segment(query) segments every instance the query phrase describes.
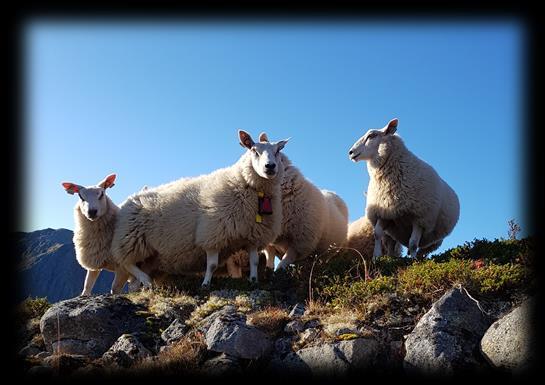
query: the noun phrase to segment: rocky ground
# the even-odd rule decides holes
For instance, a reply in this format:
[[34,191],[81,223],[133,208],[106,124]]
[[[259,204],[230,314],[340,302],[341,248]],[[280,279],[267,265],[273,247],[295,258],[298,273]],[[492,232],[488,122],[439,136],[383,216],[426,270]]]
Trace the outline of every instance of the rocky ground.
[[[281,284],[202,291],[154,289],[123,295],[105,295],[75,298],[48,305],[28,303],[19,332],[20,345],[18,351],[26,377],[46,378],[103,375],[109,376],[170,375],[184,374],[207,377],[236,375],[279,376],[351,376],[362,372],[437,375],[468,373],[516,376],[536,364],[533,342],[535,295],[527,281],[516,287],[503,284],[505,276],[496,274],[505,292],[483,279],[479,291],[467,274],[483,275],[480,265],[471,264],[468,270],[456,270],[459,274],[424,292],[420,281],[411,281],[410,290],[405,286],[412,268],[398,268],[393,287],[385,275],[376,275],[372,282],[350,281],[340,290],[338,284],[327,286],[319,294],[300,295],[308,282],[301,281],[298,289]],[[359,303],[342,290],[355,290],[363,285],[356,293]],[[424,266],[428,277],[433,265],[426,261],[417,268]],[[439,265],[452,275],[452,265]],[[484,295],[489,286],[495,288],[491,295]],[[331,297],[332,287],[338,297]]]

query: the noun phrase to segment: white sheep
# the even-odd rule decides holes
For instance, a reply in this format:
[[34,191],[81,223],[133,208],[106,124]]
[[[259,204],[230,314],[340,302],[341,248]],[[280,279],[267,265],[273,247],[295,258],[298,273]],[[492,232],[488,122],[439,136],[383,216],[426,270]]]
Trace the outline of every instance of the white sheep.
[[[282,162],[285,168],[281,186],[282,190],[282,210],[284,214],[282,220],[282,231],[278,238],[263,250],[267,260],[267,267],[273,269],[275,256],[282,256],[277,268],[282,270],[297,260],[303,259],[316,252],[323,252],[333,243],[339,245],[346,240],[348,217],[346,205],[336,194],[318,189],[315,185],[305,178],[299,170],[291,162],[286,155],[282,153]],[[261,133],[259,140],[264,142],[268,141],[266,133]]]
[[459,201],[455,192],[436,172],[432,167],[408,150],[400,137],[396,134],[398,119],[392,119],[384,128],[368,130],[349,150],[349,158],[355,162],[365,159],[370,178],[367,194],[366,214],[373,225],[375,238],[374,257],[380,256],[383,234],[387,234],[408,248],[412,258],[417,258],[417,254],[431,251],[439,247],[443,240],[453,229],[459,218]]
[[[358,251],[367,262],[371,262],[373,256],[375,239],[374,236],[374,228],[372,224],[366,216],[363,216],[348,225],[347,247]],[[387,255],[397,257],[401,256],[401,245],[388,235],[384,234],[382,241],[382,252]]]
[[288,141],[255,143],[247,132],[239,130],[240,144],[247,150],[234,165],[194,178],[186,178],[155,188],[149,188],[132,195],[121,205],[112,246],[114,259],[147,287],[152,286],[149,276],[136,265],[150,258],[154,259],[154,270],[166,273],[181,273],[200,269],[206,259],[206,271],[202,285],[209,285],[213,272],[218,266],[220,257],[229,255],[241,249],[248,251],[250,263],[250,280],[257,281],[258,250],[263,248],[277,237],[281,230],[282,211],[280,185],[284,170],[280,151]]
[[[102,269],[116,272],[111,291],[113,293],[120,293],[125,283],[129,277],[128,273],[114,262],[111,255],[110,248],[119,209],[106,194],[106,189],[114,186],[116,175],[112,173],[95,186],[86,187],[70,182],[63,182],[62,185],[66,192],[72,195],[77,193],[80,199],[74,207],[74,215],[75,223],[73,240],[75,247],[77,261],[87,271],[82,295],[91,295],[92,289]],[[134,282],[134,278],[129,280]]]

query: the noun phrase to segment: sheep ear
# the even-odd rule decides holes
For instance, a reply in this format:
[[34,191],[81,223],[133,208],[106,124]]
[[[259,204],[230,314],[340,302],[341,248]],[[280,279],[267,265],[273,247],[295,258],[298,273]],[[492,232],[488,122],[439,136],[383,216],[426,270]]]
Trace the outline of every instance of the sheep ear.
[[288,142],[291,138],[287,138],[287,139],[279,141],[278,143],[277,141],[277,143],[278,148],[277,146],[278,151],[282,150],[284,147]]
[[397,130],[398,123],[398,119],[397,118],[393,118],[395,119],[390,120],[388,124],[384,129],[384,134],[386,135],[390,135],[394,134]]
[[67,182],[62,182],[62,185],[65,190],[67,193],[72,195],[79,192],[81,190],[82,186],[73,183]]
[[115,184],[116,174],[112,174],[110,175],[109,175],[102,181],[98,184],[98,186],[104,189],[113,187]]
[[262,142],[269,142],[269,140],[266,133],[264,132],[262,132],[259,136],[259,141]]
[[248,133],[242,130],[239,130],[238,133],[241,146],[242,146],[248,149],[252,148],[252,147],[255,143],[251,137]]

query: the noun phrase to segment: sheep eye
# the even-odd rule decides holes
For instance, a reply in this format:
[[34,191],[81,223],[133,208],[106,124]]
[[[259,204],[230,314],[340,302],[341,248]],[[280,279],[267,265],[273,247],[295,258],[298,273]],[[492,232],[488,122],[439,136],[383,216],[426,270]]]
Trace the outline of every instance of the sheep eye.
[[254,148],[252,148],[252,150],[255,155],[259,155],[256,149]]
[[104,192],[101,192],[101,193],[98,199],[99,199],[99,200],[103,198],[104,194]]
[[83,201],[85,201],[85,199],[80,195],[82,194],[78,193],[79,198]]

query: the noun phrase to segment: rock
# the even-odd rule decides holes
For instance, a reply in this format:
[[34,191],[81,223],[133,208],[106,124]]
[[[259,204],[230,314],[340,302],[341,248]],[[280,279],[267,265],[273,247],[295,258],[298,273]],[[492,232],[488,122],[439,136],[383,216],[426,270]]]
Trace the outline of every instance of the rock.
[[321,324],[319,320],[315,319],[311,319],[313,320],[308,320],[305,324],[305,329],[313,328],[317,328],[320,327]]
[[189,328],[183,322],[176,318],[169,326],[167,329],[165,329],[161,335],[161,339],[168,344],[170,344],[182,338],[187,330]]
[[305,307],[304,304],[298,303],[297,303],[290,312],[289,315],[290,318],[302,317],[303,316],[305,311]]
[[227,305],[222,308],[214,312],[206,317],[198,323],[197,329],[205,334],[216,319],[220,317],[238,319],[245,319],[245,315],[238,313],[236,307],[233,305]]
[[54,372],[59,375],[64,375],[69,374],[82,367],[86,366],[89,362],[89,358],[83,355],[59,354],[61,355],[51,355],[43,360],[43,365],[48,367],[53,368]]
[[43,351],[35,355],[35,357],[42,360],[51,355],[49,352]]
[[124,334],[117,339],[117,340],[102,357],[102,361],[106,364],[109,365],[113,364],[124,367],[128,367],[138,360],[151,356],[152,354],[136,337],[130,334]]
[[34,356],[42,352],[42,349],[41,349],[37,346],[33,344],[29,344],[20,350],[18,353],[19,356],[26,357]]
[[532,311],[535,303],[531,298],[492,324],[485,334],[480,343],[480,350],[484,357],[495,367],[518,372],[529,369],[535,362],[532,361],[534,357],[532,353],[535,348],[531,331],[537,328],[532,318]]
[[287,323],[285,327],[284,328],[284,332],[288,334],[297,334],[303,331],[305,327],[303,322],[299,319],[295,319]]
[[369,368],[376,364],[380,353],[380,347],[376,339],[360,338],[348,341],[344,341],[324,344],[316,346],[305,348],[289,354],[283,359],[272,360],[268,370],[272,370],[283,375],[299,375],[336,376],[349,374],[351,372]]
[[33,377],[48,377],[52,376],[54,372],[53,368],[49,367],[50,366],[36,365],[38,366],[34,366],[27,371],[27,375]]
[[124,333],[141,331],[145,330],[145,320],[134,313],[141,308],[122,296],[115,296],[107,295],[105,296],[79,297],[59,302],[50,307],[40,320],[40,329],[44,339],[46,349],[50,352],[87,355],[96,358],[100,357]]
[[274,341],[273,348],[275,355],[282,356],[284,356],[289,353],[293,351],[292,349],[293,337],[283,337]]
[[404,360],[405,370],[422,372],[430,374],[452,374],[459,371],[468,370],[477,370],[483,368],[482,362],[474,352],[480,340],[490,324],[490,320],[479,308],[476,302],[471,299],[462,288],[454,288],[443,295],[419,321],[412,332],[408,336],[405,344],[406,354]]
[[205,338],[208,349],[217,352],[225,353],[238,358],[251,359],[258,359],[268,354],[272,347],[272,344],[267,335],[256,327],[246,324],[244,320],[239,318],[232,319],[225,317],[217,317],[208,330]]
[[320,332],[318,329],[314,328],[310,328],[305,330],[299,335],[299,339],[298,344],[301,345],[305,345],[309,343],[315,339],[319,334]]
[[206,374],[206,376],[210,376],[214,377],[219,376],[234,375],[238,375],[242,374],[242,369],[238,361],[235,357],[226,354],[222,354],[218,356],[204,362],[203,366],[201,368],[202,373]]

